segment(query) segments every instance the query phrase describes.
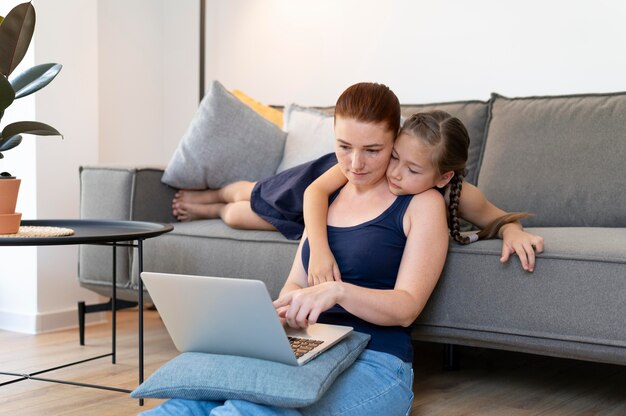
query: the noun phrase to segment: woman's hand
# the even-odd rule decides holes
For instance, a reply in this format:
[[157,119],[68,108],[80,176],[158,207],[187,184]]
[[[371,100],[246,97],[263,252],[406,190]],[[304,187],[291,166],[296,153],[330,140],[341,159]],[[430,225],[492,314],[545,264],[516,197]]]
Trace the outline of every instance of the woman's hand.
[[500,261],[503,263],[507,262],[511,254],[517,254],[524,270],[533,272],[535,267],[535,252],[539,253],[543,252],[544,246],[544,241],[543,237],[532,234],[522,230],[520,225],[515,223],[511,223],[503,226],[500,230],[501,237],[503,241],[502,250],[502,254]]
[[312,287],[291,291],[282,295],[276,300],[273,303],[281,319],[291,327],[296,328],[305,328],[309,325],[316,323],[321,313],[329,309],[338,303],[343,291],[341,282],[325,282]]
[[334,256],[328,247],[326,245],[326,249],[315,249],[311,246],[308,270],[308,286],[314,286],[326,282],[337,281],[341,281],[341,276],[339,268]]

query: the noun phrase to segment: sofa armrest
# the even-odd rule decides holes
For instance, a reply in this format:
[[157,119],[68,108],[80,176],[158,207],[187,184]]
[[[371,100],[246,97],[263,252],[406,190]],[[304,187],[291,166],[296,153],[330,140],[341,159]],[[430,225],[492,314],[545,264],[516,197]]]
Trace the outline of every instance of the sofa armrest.
[[108,219],[149,221],[167,223],[176,221],[172,214],[171,202],[176,190],[160,182],[164,170],[160,168],[132,168],[97,166],[81,166],[79,170],[80,178],[80,217],[86,219]]
[[[130,220],[169,223],[177,221],[172,215],[171,202],[176,190],[162,183],[161,178],[164,169],[152,168],[132,168],[97,166],[85,166],[79,168],[80,182],[80,218],[87,219]],[[108,297],[111,295],[112,270],[112,247],[88,245],[80,245],[79,252],[78,280],[81,286]],[[137,273],[133,271],[137,250],[126,247],[117,247],[116,274],[118,293],[118,298],[135,302],[137,298],[136,292],[138,286]]]

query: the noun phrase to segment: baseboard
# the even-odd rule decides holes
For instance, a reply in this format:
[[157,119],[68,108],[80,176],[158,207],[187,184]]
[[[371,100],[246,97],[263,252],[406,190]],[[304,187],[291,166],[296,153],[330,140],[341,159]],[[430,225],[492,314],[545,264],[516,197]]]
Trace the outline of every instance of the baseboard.
[[[15,313],[14,312],[0,311],[0,330],[32,334],[36,334],[75,328],[78,328],[78,315],[76,307],[71,309],[44,313],[39,313],[35,315]],[[99,312],[97,313],[90,313],[85,316],[86,325],[90,325],[105,322],[107,321],[105,312]]]

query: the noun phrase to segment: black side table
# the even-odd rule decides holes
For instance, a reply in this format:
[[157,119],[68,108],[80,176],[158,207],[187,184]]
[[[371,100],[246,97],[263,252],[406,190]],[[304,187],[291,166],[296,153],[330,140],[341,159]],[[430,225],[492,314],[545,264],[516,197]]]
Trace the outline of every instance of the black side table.
[[[74,230],[74,234],[69,236],[53,237],[0,237],[0,246],[36,246],[92,244],[113,246],[112,297],[112,349],[110,353],[26,374],[0,372],[0,374],[18,377],[17,379],[2,383],[0,387],[9,384],[26,380],[33,380],[51,382],[129,393],[131,390],[99,385],[80,383],[55,379],[37,377],[41,374],[104,357],[111,356],[114,364],[116,357],[116,283],[115,250],[117,246],[134,247],[138,248],[138,261],[139,277],[143,269],[143,241],[148,238],[155,237],[173,230],[173,226],[169,224],[135,221],[91,220],[23,220],[20,226],[36,226],[70,228]],[[139,322],[138,337],[139,359],[139,385],[144,381],[143,321],[143,283],[140,276],[138,282],[138,306]],[[143,399],[140,399],[140,405],[143,405]]]

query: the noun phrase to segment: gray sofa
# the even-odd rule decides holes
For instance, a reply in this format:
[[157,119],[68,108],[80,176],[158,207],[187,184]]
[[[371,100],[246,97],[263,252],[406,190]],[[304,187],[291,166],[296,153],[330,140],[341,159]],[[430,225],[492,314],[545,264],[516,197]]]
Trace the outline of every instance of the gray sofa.
[[[545,237],[545,252],[539,255],[535,273],[524,273],[515,257],[508,264],[500,264],[501,240],[482,241],[466,246],[451,243],[443,274],[427,306],[413,326],[413,338],[418,340],[502,349],[626,365],[626,139],[626,93],[549,97],[508,98],[494,94],[490,100],[403,106],[403,115],[434,108],[443,109],[461,118],[469,129],[471,140],[468,180],[478,186],[493,203],[508,211],[530,211],[537,215],[523,222],[528,231]],[[94,166],[81,168],[81,217],[92,219],[120,219],[174,222],[174,231],[145,242],[144,270],[260,279],[265,281],[272,296],[277,296],[293,260],[298,242],[286,240],[277,232],[233,230],[217,219],[178,224],[171,215],[170,204],[175,190],[161,183],[162,170],[146,168],[120,168]],[[83,246],[80,251],[79,281],[82,286],[107,296],[110,292],[110,248]],[[118,256],[118,292],[121,299],[135,300],[137,293],[136,254],[126,248]]]

